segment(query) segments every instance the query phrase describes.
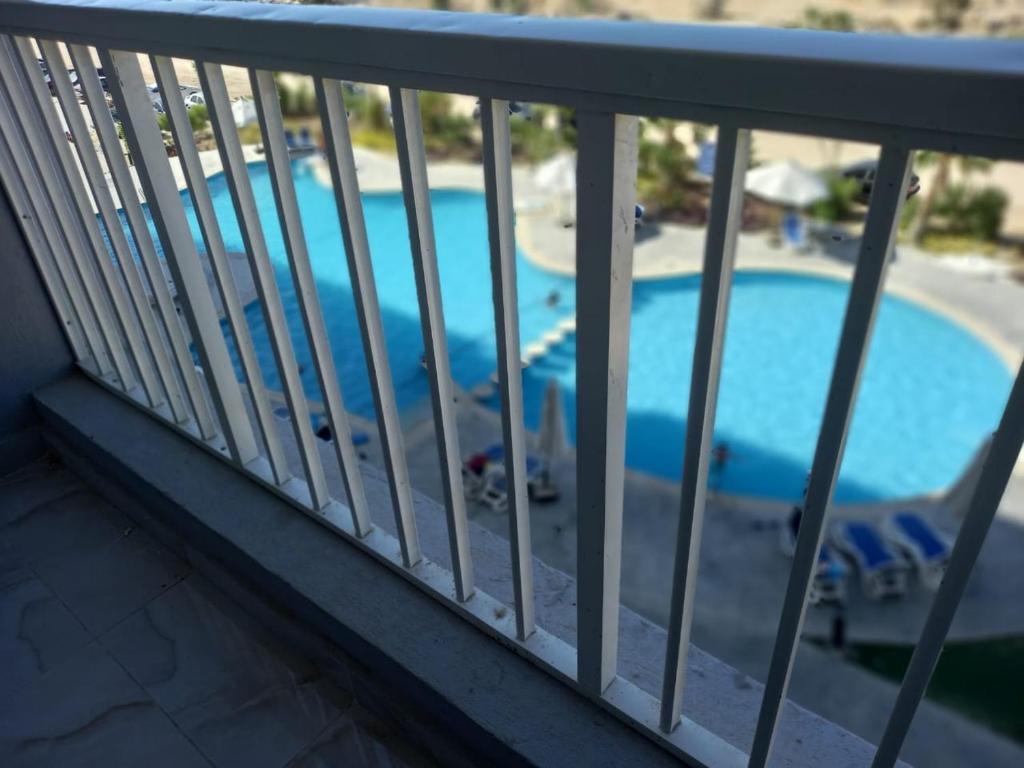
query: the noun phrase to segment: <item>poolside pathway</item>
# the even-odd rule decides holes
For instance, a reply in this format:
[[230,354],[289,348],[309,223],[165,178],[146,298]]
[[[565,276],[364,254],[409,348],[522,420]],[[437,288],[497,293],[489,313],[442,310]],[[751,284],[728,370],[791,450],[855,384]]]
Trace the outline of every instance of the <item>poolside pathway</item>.
[[[791,561],[779,549],[779,528],[789,508],[785,504],[718,497],[711,500],[705,520],[693,643],[758,681],[765,679]],[[679,498],[678,487],[667,481],[626,470],[621,589],[622,604],[662,627],[667,623]],[[880,737],[897,686],[845,660],[841,654],[802,643],[789,694],[793,700],[874,742]],[[988,539],[955,621],[951,638],[959,640],[1024,633],[1024,604],[1017,597],[1024,588],[1024,527],[1011,515],[1001,515]],[[1014,764],[1024,753],[1021,747],[944,708],[928,703],[917,719],[903,756],[915,765],[942,766]],[[556,503],[530,506],[533,554],[544,563],[568,574],[576,573],[576,538],[575,459],[570,453],[554,466],[554,474],[564,496]],[[932,595],[915,583],[906,600],[876,604],[863,599],[853,583],[846,624],[849,642],[908,644],[916,642]],[[412,485],[430,498],[441,499],[433,425],[428,416],[405,431]],[[458,406],[459,439],[464,456],[501,439],[499,417],[462,394]],[[472,522],[503,538],[508,538],[508,516],[473,503],[468,511]],[[827,640],[834,611],[828,607],[811,607],[803,633],[806,638]],[[874,519],[892,510],[892,504],[837,508],[835,517]],[[957,524],[950,509],[933,502],[916,507],[951,532]]]

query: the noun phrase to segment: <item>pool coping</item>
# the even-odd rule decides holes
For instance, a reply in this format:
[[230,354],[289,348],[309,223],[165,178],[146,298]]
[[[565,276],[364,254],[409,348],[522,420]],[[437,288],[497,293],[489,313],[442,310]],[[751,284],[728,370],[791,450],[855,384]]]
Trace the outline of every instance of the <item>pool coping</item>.
[[[885,293],[913,302],[942,315],[961,326],[992,349],[1012,376],[1016,373],[1022,355],[995,329],[987,323],[977,320],[958,308],[905,283],[900,277],[890,272],[885,285]],[[848,282],[853,274],[853,266],[831,262],[812,262],[805,259],[822,257],[815,255],[801,256],[790,251],[768,257],[740,254],[737,259],[736,272],[782,272],[838,279]],[[517,245],[531,264],[543,270],[567,277],[575,277],[575,269],[566,268],[562,262],[547,257],[535,241],[529,220],[545,211],[532,209],[517,215]],[[633,280],[644,282],[700,275],[702,262],[698,260],[693,265],[681,264],[675,269],[637,272],[635,266]],[[694,227],[694,232],[703,229]]]

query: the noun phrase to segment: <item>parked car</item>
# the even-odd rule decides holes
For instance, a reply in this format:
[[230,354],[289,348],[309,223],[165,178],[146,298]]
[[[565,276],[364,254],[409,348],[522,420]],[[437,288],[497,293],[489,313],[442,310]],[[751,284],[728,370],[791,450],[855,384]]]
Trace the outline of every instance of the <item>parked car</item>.
[[[856,197],[857,203],[868,204],[877,170],[877,160],[865,160],[846,167],[841,173],[842,177],[859,181],[861,185]],[[920,191],[920,178],[912,173],[908,187],[907,194],[908,199]]]
[[184,100],[186,108],[190,108],[196,106],[205,106],[205,99],[203,93],[200,91],[196,91],[187,95]]

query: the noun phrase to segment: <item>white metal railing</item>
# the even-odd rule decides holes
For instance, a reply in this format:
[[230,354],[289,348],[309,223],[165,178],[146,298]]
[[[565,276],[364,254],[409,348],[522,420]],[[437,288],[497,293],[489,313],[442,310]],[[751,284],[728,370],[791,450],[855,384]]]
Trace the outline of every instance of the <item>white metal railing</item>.
[[[803,623],[809,589],[906,190],[913,150],[927,149],[1024,159],[1024,67],[1019,43],[612,23],[361,9],[123,0],[0,0],[0,174],[81,368],[390,565],[472,622],[497,636],[694,765],[764,765],[769,758]],[[751,752],[746,754],[681,715],[720,367],[751,129],[756,127],[875,142],[883,147],[815,454],[793,563]],[[637,119],[633,114],[716,122],[719,135],[695,343],[665,675],[660,701],[616,674]],[[578,647],[574,648],[535,626],[515,276],[508,101],[515,98],[576,107],[578,124],[577,323]],[[474,585],[417,91],[423,88],[481,96],[483,158],[498,350],[515,608],[513,617]],[[447,514],[452,572],[421,554],[340,79],[381,83],[390,90]],[[396,521],[397,538],[373,527],[311,272],[271,70],[313,75]],[[1015,384],[874,763],[892,766],[940,653],[951,620],[1024,440],[1024,369]],[[347,496],[344,504],[330,497],[295,357],[221,71],[224,63],[248,68],[293,282]],[[292,477],[271,408],[169,56],[195,60],[291,420],[303,476]],[[252,405],[250,419],[160,136],[135,51],[150,56]],[[182,309],[177,317],[89,47],[99,56]],[[59,43],[66,43],[142,268],[138,268],[64,64]],[[44,85],[33,38],[53,78],[57,104]],[[190,340],[200,358],[200,378],[187,348]]]

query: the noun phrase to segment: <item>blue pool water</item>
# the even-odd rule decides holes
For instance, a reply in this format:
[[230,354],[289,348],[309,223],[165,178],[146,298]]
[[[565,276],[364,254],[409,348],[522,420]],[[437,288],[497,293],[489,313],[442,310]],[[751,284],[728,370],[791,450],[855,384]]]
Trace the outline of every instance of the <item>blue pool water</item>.
[[[923,307],[895,297],[884,298],[836,493],[840,502],[902,497],[940,489],[954,481],[997,421],[1010,387],[1010,375],[994,353],[966,330]],[[740,272],[736,278],[731,302],[715,439],[728,442],[734,457],[714,481],[724,491],[789,499],[798,498],[812,457],[848,290],[842,281],[788,274]],[[630,467],[670,479],[679,479],[700,277],[635,283],[629,373],[626,460]],[[453,378],[467,388],[486,380],[496,366],[496,358],[484,197],[473,191],[435,190],[431,194]],[[332,192],[319,184],[308,164],[300,160],[292,164],[304,227],[347,409],[369,418],[374,413]],[[399,408],[406,410],[428,395],[428,382],[419,362],[423,349],[403,201],[397,192],[362,197]],[[574,281],[538,269],[517,256],[521,335],[524,346],[574,312]],[[299,318],[265,163],[248,166],[309,397],[321,399]],[[536,428],[545,381],[556,377],[562,386],[570,435],[575,435],[575,350],[572,336],[523,373],[527,427]],[[244,250],[224,178],[218,174],[209,183],[228,250]],[[280,388],[258,303],[245,310],[269,387]],[[197,243],[202,243],[189,198],[182,193]],[[544,301],[554,291],[560,295],[555,308]]]

